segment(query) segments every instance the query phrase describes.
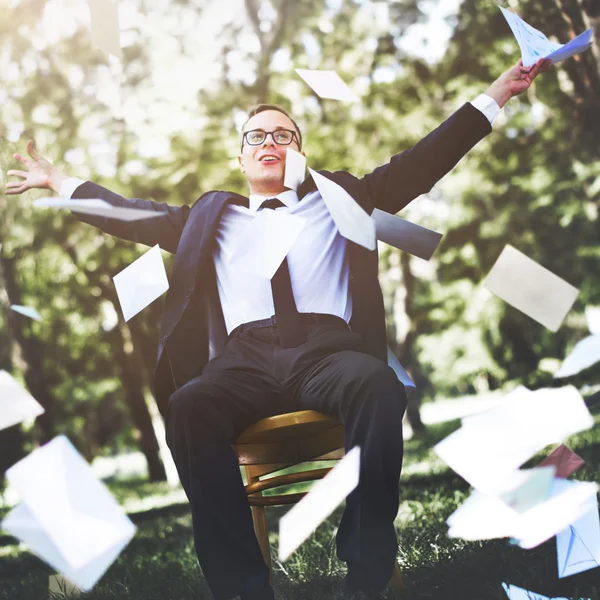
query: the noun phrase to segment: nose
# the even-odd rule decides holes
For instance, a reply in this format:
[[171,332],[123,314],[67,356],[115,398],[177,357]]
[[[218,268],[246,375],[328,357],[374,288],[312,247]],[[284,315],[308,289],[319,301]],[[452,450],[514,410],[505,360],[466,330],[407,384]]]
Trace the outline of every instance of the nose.
[[[269,145],[269,146],[273,146],[277,145],[277,144],[274,138],[274,132],[268,132],[262,145],[262,147]],[[269,136],[271,137],[271,141],[269,143]]]

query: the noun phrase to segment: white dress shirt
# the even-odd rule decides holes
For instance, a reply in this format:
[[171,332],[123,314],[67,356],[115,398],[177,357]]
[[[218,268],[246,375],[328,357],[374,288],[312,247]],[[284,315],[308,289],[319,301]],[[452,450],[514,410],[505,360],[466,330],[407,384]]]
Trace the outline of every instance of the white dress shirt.
[[[315,191],[307,194],[300,203],[295,191],[289,190],[276,196],[286,206],[274,210],[306,219],[306,223],[287,256],[293,293],[298,311],[302,313],[320,313],[336,315],[349,322],[352,314],[352,300],[349,288],[349,258],[346,250],[348,241],[340,235],[319,192]],[[249,272],[241,266],[229,262],[237,242],[256,215],[262,202],[274,196],[253,195],[249,196],[249,207],[227,204],[222,214],[217,233],[217,244],[213,255],[220,301],[228,334],[240,324],[271,317],[275,313],[270,280]],[[482,94],[470,103],[485,115],[491,125],[501,110],[496,102],[489,96]],[[70,199],[75,189],[85,182],[77,178],[68,178],[61,184],[60,195],[65,199]]]

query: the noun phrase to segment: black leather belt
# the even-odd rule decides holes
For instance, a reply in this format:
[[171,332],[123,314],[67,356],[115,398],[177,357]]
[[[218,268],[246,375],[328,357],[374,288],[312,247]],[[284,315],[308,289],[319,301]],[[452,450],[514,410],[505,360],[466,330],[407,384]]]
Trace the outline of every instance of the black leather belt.
[[[336,324],[350,331],[350,328],[344,319],[335,315],[314,313],[301,313],[300,317],[304,325],[308,326],[313,325],[332,324]],[[231,339],[240,335],[246,331],[259,328],[273,327],[277,327],[276,317],[274,316],[269,318],[242,324],[237,327],[229,334],[228,339]]]

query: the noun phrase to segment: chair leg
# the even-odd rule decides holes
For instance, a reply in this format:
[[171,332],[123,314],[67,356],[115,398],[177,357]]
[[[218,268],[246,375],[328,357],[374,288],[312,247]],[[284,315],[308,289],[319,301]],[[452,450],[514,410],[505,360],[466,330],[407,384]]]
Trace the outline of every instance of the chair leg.
[[400,590],[405,589],[406,586],[403,575],[397,562],[395,560],[391,580],[390,578],[389,586],[391,589]]
[[[265,507],[261,506],[251,506],[255,533],[260,546],[264,561],[269,569],[269,580],[272,584],[272,566],[269,541],[268,529],[267,525]],[[252,466],[245,466],[246,477],[248,484],[256,482],[259,478],[253,474]],[[254,495],[262,495],[262,492],[260,492]]]

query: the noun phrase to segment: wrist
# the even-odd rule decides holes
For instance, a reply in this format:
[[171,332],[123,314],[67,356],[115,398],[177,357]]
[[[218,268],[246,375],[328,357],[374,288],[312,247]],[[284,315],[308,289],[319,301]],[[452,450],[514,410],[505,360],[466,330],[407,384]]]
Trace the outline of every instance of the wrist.
[[500,79],[492,83],[486,91],[485,94],[489,96],[494,99],[500,108],[503,108],[508,101],[512,98],[512,94],[508,86],[506,86]]
[[59,194],[62,183],[69,177],[57,170],[53,169],[52,173],[50,174],[49,181],[49,188],[55,192]]

